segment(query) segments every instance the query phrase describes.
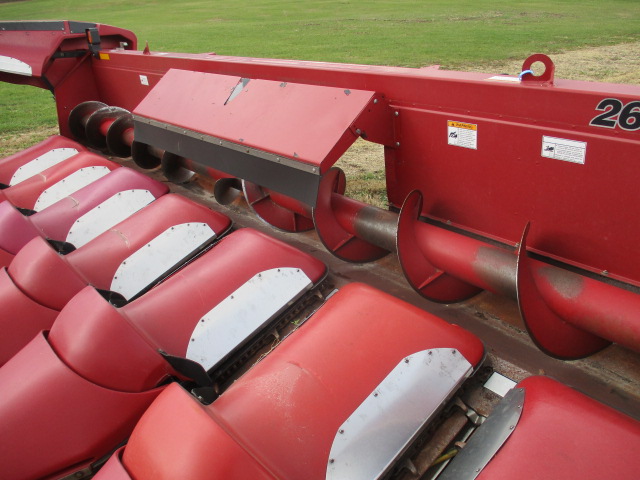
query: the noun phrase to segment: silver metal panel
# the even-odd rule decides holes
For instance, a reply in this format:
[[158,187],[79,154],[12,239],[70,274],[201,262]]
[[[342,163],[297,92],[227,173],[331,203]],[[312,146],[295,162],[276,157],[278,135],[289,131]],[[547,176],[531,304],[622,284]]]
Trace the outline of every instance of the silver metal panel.
[[312,282],[304,272],[295,268],[279,268],[264,271],[256,275],[211,310],[197,323],[188,345],[186,357],[200,363],[207,371],[227,357],[231,352],[251,338],[255,333],[265,326],[276,316],[282,312],[312,286]]
[[439,348],[418,352],[403,359],[338,429],[331,448],[326,475],[326,479],[355,480],[376,479],[385,474],[447,401],[472,372],[474,368],[459,351],[449,348]]
[[264,187],[294,198],[312,207],[316,205],[318,188],[321,178],[318,167],[263,151],[193,131],[135,116],[134,127],[136,134],[136,141],[159,148],[189,159],[206,167],[222,170],[235,177],[256,183]]
[[9,183],[10,186],[15,185],[77,154],[79,152],[74,148],[57,148],[49,151],[32,160],[18,168],[14,173]]
[[494,372],[485,383],[484,387],[490,390],[503,398],[512,388],[515,388],[516,382],[496,372]]
[[30,65],[15,58],[6,56],[0,55],[0,71],[15,74],[27,76],[32,76],[32,68]]
[[146,288],[154,281],[160,278],[192,254],[197,248],[214,240],[217,235],[207,223],[195,223],[176,224],[163,232],[123,261],[117,270],[112,281],[110,290],[119,293],[128,300]]
[[66,197],[106,175],[111,171],[105,166],[94,166],[82,168],[63,179],[42,192],[35,204],[34,210],[38,212]]
[[67,234],[66,241],[78,248],[84,245],[117,224],[124,220],[155,200],[155,198],[148,190],[138,189],[119,192],[92,209],[76,220]]
[[139,123],[161,128],[169,132],[173,132],[182,135],[239,152],[245,153],[251,156],[303,171],[308,173],[319,174],[318,167],[311,165],[280,155],[275,154],[244,145],[240,143],[235,143],[221,138],[176,126],[138,115],[134,115],[134,121]]
[[516,428],[521,415],[525,398],[525,389],[513,389],[507,393],[484,423],[476,430],[462,450],[457,454],[437,480],[474,480],[491,460]]

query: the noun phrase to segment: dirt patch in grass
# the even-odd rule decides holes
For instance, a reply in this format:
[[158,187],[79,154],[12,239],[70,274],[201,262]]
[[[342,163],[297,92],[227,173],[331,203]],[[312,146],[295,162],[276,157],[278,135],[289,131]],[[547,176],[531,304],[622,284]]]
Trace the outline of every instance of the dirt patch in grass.
[[[599,47],[588,48],[562,53],[549,55],[555,65],[555,77],[561,79],[636,84],[640,83],[640,42]],[[490,62],[479,65],[468,65],[461,70],[501,74],[506,73],[514,76],[520,72],[524,59],[504,62]]]
[[27,148],[52,135],[59,133],[57,126],[48,126],[17,133],[13,132],[0,135],[0,158],[7,156]]
[[381,207],[386,208],[388,203],[386,189],[383,146],[358,139],[335,165],[344,171],[347,178],[347,186],[346,195],[364,202]]

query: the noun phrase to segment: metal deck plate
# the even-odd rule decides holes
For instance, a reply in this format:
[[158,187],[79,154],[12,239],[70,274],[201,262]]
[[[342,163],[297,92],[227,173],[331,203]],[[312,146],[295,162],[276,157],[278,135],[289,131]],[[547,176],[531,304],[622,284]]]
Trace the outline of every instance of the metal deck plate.
[[34,210],[38,212],[52,205],[58,201],[72,194],[102,177],[108,174],[111,170],[104,166],[91,166],[82,168],[63,179],[42,192],[35,203]]
[[194,223],[176,225],[169,228],[124,260],[115,273],[110,290],[121,294],[128,300],[178,266],[201,246],[209,243],[216,238],[216,234],[207,223]]
[[32,76],[32,67],[28,64],[22,61],[15,58],[6,56],[0,55],[0,71],[15,74],[27,76]]
[[438,480],[474,480],[507,440],[516,427],[521,415],[525,398],[525,392],[523,388],[510,390],[496,407],[488,418],[471,437],[467,444],[438,478]]
[[77,219],[72,226],[67,235],[66,241],[72,244],[77,248],[81,247],[101,234],[130,216],[155,200],[155,197],[147,190],[137,189],[135,190],[129,190],[117,193]]
[[355,480],[376,479],[388,471],[392,464],[405,450],[468,376],[472,373],[473,367],[457,349],[438,348],[418,352],[403,359],[338,429],[331,448],[326,475],[327,479]]
[[9,183],[11,187],[49,168],[56,165],[69,158],[77,154],[78,150],[74,148],[57,148],[51,150],[28,162],[17,169],[14,173]]
[[485,383],[484,387],[490,390],[501,397],[504,397],[509,391],[515,387],[516,382],[497,372],[494,372]]
[[188,345],[186,357],[200,363],[207,371],[223,360],[238,347],[242,345],[276,316],[282,312],[312,286],[312,282],[302,270],[294,268],[279,268],[265,271],[257,274],[211,310],[197,323]]

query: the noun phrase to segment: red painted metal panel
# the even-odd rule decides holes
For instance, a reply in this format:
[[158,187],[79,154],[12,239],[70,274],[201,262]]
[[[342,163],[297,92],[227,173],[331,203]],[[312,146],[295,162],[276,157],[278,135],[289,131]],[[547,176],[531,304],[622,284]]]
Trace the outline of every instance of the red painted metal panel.
[[[0,382],[2,386],[3,400],[0,404],[0,459],[3,476],[7,478],[48,478],[56,473],[54,478],[58,478],[73,465],[78,469],[107,454],[120,442],[126,439],[141,414],[159,393],[160,389],[134,394],[103,388],[80,376],[62,362],[48,343],[43,334],[39,334],[22,350],[0,369]],[[91,310],[93,306],[89,304],[86,311]]]
[[92,287],[86,287],[69,302],[57,317],[49,335],[49,342],[62,361],[85,379],[105,388],[126,392],[142,392],[155,387],[170,375],[172,371],[169,366],[157,352],[157,348],[140,332],[131,324],[122,309],[117,309],[107,301]]
[[141,173],[126,167],[122,167],[115,170],[79,190],[72,195],[28,217],[45,237],[57,240],[65,240],[68,233],[74,222],[83,215],[118,193],[128,190],[148,190],[154,198],[160,198],[168,192],[169,188],[165,183],[152,179]]
[[318,167],[323,172],[332,165],[358,136],[350,128],[367,107],[372,107],[374,92],[242,78],[171,69],[165,75],[132,112],[136,115],[254,148]]
[[181,223],[198,222],[206,223],[221,236],[230,226],[230,220],[225,216],[177,195],[167,195],[107,231],[85,245],[65,255],[61,255],[43,238],[34,238],[19,251],[9,266],[7,276],[8,280],[0,283],[0,295],[6,304],[11,306],[2,317],[7,333],[0,337],[0,350],[3,358],[8,358],[15,353],[39,331],[50,328],[58,312],[87,285],[109,291],[115,273],[123,261],[158,235],[173,226]]
[[[88,283],[77,270],[70,266],[67,258],[54,249],[46,240],[37,236],[24,246],[13,259],[7,270],[15,286],[32,300],[48,308],[60,311],[73,296],[85,287]],[[34,329],[29,324],[28,318],[18,314],[14,316],[14,321],[30,329]],[[34,334],[41,329],[35,329]]]
[[[18,289],[4,267],[0,271],[0,305],[2,305],[2,315],[0,315],[0,330],[2,334],[0,338],[0,367],[4,364],[33,338],[35,334],[41,330],[49,328],[59,312],[43,306],[34,301]],[[22,319],[28,324],[29,328],[25,329]]]
[[84,246],[68,254],[66,258],[70,265],[75,269],[92,285],[100,289],[108,290],[117,268],[129,255],[143,247],[154,238],[173,226],[191,222],[206,223],[219,238],[225,234],[231,225],[230,218],[176,194],[170,194],[164,196],[96,238]]
[[[0,54],[23,62],[30,66],[31,74],[18,74],[0,71],[0,81],[32,85],[44,88],[54,88],[65,79],[67,73],[89,58],[85,29],[96,27],[100,35],[103,48],[115,48],[126,42],[126,48],[135,49],[137,45],[136,37],[132,32],[112,26],[80,22],[58,21],[36,22],[2,22],[2,28],[0,32]],[[73,51],[79,51],[81,55],[73,55]]]
[[[637,203],[637,171],[632,164],[633,152],[640,148],[637,129],[601,128],[589,124],[599,114],[598,105],[604,98],[615,98],[623,107],[640,98],[640,93],[635,86],[555,80],[554,85],[497,81],[490,75],[435,70],[343,65],[185,54],[142,55],[135,52],[113,53],[108,61],[96,61],[93,68],[106,101],[116,105],[135,105],[142,97],[133,97],[124,89],[114,90],[115,76],[126,83],[138,81],[136,74],[149,74],[151,87],[169,67],[281,81],[376,91],[398,112],[392,129],[399,147],[386,149],[388,194],[392,205],[399,207],[412,189],[419,188],[426,197],[423,213],[485,236],[513,244],[517,243],[525,224],[532,221],[531,248],[551,257],[598,272],[605,270],[612,276],[636,284],[640,284],[640,272],[636,263],[628,262],[630,245],[625,239],[640,235],[638,224],[631,220],[628,206]],[[543,136],[586,142],[586,156],[584,165],[541,156]],[[477,125],[477,150],[448,145],[448,120]]]
[[[324,478],[332,442],[340,426],[403,358],[418,351],[435,348],[456,348],[474,367],[482,360],[484,350],[479,340],[471,334],[423,311],[365,285],[350,284],[331,297],[306,325],[259,364],[247,373],[208,408],[245,447],[268,466],[279,478]],[[284,455],[294,450],[297,455]]]
[[272,480],[279,478],[269,473],[252,454],[246,451],[211,415],[210,410],[199,404],[185,391],[177,385],[171,385],[158,400],[153,403],[137,425],[128,445],[124,449],[121,461],[115,454],[108,463],[119,463],[118,468],[108,466],[94,478],[100,479],[133,478],[137,479],[172,480],[178,478],[210,478]]
[[[186,351],[195,326],[200,319],[216,305],[231,295],[255,275],[267,270],[288,267],[301,269],[314,284],[323,279],[327,269],[323,263],[291,246],[251,229],[241,229],[225,237],[210,251],[198,260],[174,275],[153,291],[122,308],[128,317],[157,344],[170,354],[180,356],[186,356]],[[187,299],[199,299],[191,302]]]
[[97,167],[106,167],[111,170],[121,167],[119,165],[98,155],[87,152],[83,152],[70,158],[61,164],[52,167],[16,185],[0,191],[0,194],[14,205],[23,208],[32,209],[41,193],[49,187],[57,183],[78,170],[82,168]]
[[2,252],[4,261],[0,265],[1,266],[8,266],[12,259],[19,251],[23,247],[32,239],[38,236],[39,232],[36,226],[30,221],[29,217],[24,215],[10,202],[5,200],[0,203],[0,251]]
[[132,478],[122,464],[121,458],[124,448],[125,447],[121,447],[112,455],[94,478],[107,478],[113,480],[129,480]]
[[[392,203],[399,206],[412,190],[419,189],[425,196],[425,204],[422,214],[512,244],[517,243],[527,222],[532,223],[530,246],[541,253],[599,273],[605,270],[621,279],[637,281],[640,277],[637,263],[628,261],[633,257],[633,244],[624,240],[637,234],[638,225],[629,206],[638,202],[637,184],[639,179],[631,153],[640,147],[640,141],[605,137],[604,132],[588,131],[575,124],[560,125],[549,122],[526,120],[519,122],[451,111],[407,109],[400,109],[401,149],[405,152],[421,152],[422,161],[403,162],[404,153],[397,152],[396,162],[389,165],[394,183],[390,185],[389,196]],[[585,164],[542,157],[543,135],[585,143],[586,150]],[[448,145],[447,121],[453,119],[477,126],[478,150]],[[566,93],[574,99],[573,110],[589,101],[594,107],[598,99],[585,99]],[[554,97],[536,100],[541,107],[550,103],[556,104]],[[419,131],[431,132],[426,138]],[[525,96],[529,93],[525,87],[521,87]]]
[[[324,478],[332,442],[340,426],[403,358],[418,351],[434,348],[456,348],[472,365],[477,366],[483,357],[483,346],[476,337],[423,311],[365,285],[353,284],[341,288],[305,325],[236,382],[210,406],[204,408],[175,387],[165,393],[144,417],[124,452],[123,461],[127,470],[140,479],[173,473],[183,467],[195,477],[209,475],[240,479],[245,477],[224,475],[233,470],[244,455],[236,452],[235,442],[277,478]],[[228,461],[210,458],[205,441],[233,452]],[[186,425],[174,419],[182,417],[187,416]],[[178,452],[191,452],[187,458]]]
[[124,448],[125,447],[121,447],[112,455],[94,478],[107,478],[113,480],[129,480],[132,478],[122,464],[121,458]]
[[163,184],[129,168],[118,168],[101,178],[39,212],[26,216],[19,212],[9,201],[0,203],[0,249],[15,256],[32,239],[38,236],[61,241],[65,240],[71,227],[77,219],[103,202],[119,192],[131,189],[139,189],[148,190],[156,199],[169,191],[167,185]]
[[[179,336],[178,354],[183,354],[189,342],[188,337],[203,315],[228,295],[226,288],[235,288],[266,268],[273,266],[301,268],[314,283],[322,280],[326,269],[321,262],[289,246],[252,230],[245,229],[237,232],[147,294],[119,309],[110,304],[92,287],[86,287],[70,301],[58,316],[48,336],[48,344],[40,334],[0,369],[0,385],[16,398],[0,404],[0,429],[11,434],[12,448],[0,452],[0,463],[10,465],[10,471],[18,476],[39,477],[76,464],[95,459],[128,435],[135,419],[158,392],[156,387],[169,377],[178,375],[158,352],[159,348],[172,352],[174,336]],[[19,403],[26,389],[32,391],[45,387],[47,395],[32,395],[29,401]],[[27,417],[33,418],[39,429],[25,428]],[[91,425],[91,431],[76,436],[76,430]],[[5,451],[18,459],[4,462]],[[43,452],[31,453],[28,445],[35,445]],[[26,456],[34,465],[27,465]],[[74,436],[73,440],[66,441],[67,436]]]
[[13,257],[13,255],[1,249],[0,250],[0,265],[6,266],[10,263]]
[[75,148],[79,153],[87,150],[84,146],[68,138],[58,135],[54,135],[39,143],[7,157],[0,159],[0,182],[9,185],[11,179],[17,169],[26,163],[54,149],[61,148]]
[[640,467],[640,459],[636,454],[640,445],[640,423],[579,393],[572,389],[546,377],[530,377],[517,386],[526,390],[522,414],[515,429],[506,442],[477,478],[496,480],[513,478],[515,471],[522,480],[536,479],[561,480],[571,478],[593,480],[608,478],[631,480],[637,478]]
[[[157,353],[158,347],[172,355],[185,357],[190,338],[195,327],[203,316],[251,278],[266,269],[284,267],[301,268],[315,284],[324,276],[325,268],[321,262],[287,245],[251,230],[245,229],[229,235],[205,254],[144,295],[117,310],[92,289],[88,287],[73,298],[61,312],[51,330],[50,341],[62,359],[86,378],[106,387],[126,391],[141,391],[157,385],[168,373],[168,366]],[[85,311],[91,311],[93,315],[87,316]]]

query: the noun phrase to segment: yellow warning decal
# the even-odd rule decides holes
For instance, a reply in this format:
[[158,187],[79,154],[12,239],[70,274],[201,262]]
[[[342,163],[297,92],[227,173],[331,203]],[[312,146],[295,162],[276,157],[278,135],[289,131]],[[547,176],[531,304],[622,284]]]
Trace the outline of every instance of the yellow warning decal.
[[476,124],[472,124],[454,121],[448,121],[448,127],[459,128],[460,128],[477,131],[477,126]]
[[478,127],[476,124],[447,120],[447,141],[448,145],[476,150],[477,150],[478,140]]
[[105,53],[99,53],[99,58],[102,60],[110,60],[109,54]]

